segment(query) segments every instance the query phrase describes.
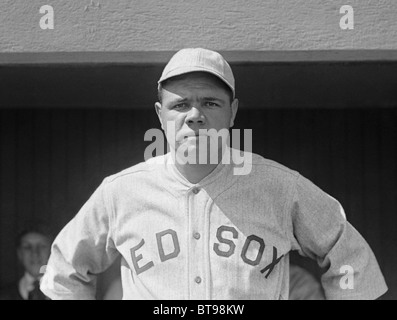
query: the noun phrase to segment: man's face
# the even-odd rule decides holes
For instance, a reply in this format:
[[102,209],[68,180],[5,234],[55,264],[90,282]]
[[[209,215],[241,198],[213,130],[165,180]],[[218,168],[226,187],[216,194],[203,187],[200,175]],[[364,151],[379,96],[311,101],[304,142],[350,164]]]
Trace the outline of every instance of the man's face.
[[31,274],[34,277],[38,277],[40,274],[40,269],[42,266],[47,264],[50,253],[51,244],[49,238],[41,234],[32,232],[25,235],[21,240],[20,246],[18,249],[18,257],[27,272]]
[[[181,79],[172,80],[163,86],[162,95],[162,103],[157,102],[155,105],[161,124],[171,148],[176,150],[182,146],[186,149],[198,148],[198,139],[199,129],[214,129],[218,132],[222,129],[228,129],[233,126],[238,106],[238,100],[236,99],[231,103],[229,93],[219,83],[217,79],[207,73],[199,72],[195,72],[186,75]],[[175,138],[167,131],[167,122],[174,122],[175,134]]]

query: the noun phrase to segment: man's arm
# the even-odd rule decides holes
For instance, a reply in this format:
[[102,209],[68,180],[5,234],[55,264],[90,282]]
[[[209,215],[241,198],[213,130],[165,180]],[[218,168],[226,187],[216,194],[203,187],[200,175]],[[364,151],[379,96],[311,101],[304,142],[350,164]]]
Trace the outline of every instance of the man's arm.
[[41,289],[46,295],[52,299],[95,299],[96,291],[96,275],[102,272],[108,268],[118,255],[111,238],[112,228],[112,213],[107,202],[105,194],[105,180],[84,205],[78,213],[63,229],[56,238],[52,246],[51,255],[44,275],[41,284]]
[[375,299],[384,294],[388,289],[374,254],[366,241],[352,225],[347,221],[341,204],[304,177],[299,176],[294,187],[293,196],[290,210],[291,216],[291,229],[293,233],[293,249],[298,250],[301,255],[317,260],[319,266],[327,270],[321,278],[326,298],[331,299]]

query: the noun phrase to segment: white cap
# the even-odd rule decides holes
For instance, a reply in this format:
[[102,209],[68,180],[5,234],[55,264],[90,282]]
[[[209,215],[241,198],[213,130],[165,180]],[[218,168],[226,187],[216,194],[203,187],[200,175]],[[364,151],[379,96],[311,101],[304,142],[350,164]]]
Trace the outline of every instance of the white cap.
[[235,94],[235,80],[230,66],[224,58],[217,52],[201,48],[185,48],[175,53],[166,66],[158,82],[158,84],[170,78],[192,72],[198,72],[198,71],[211,73],[223,81],[232,91],[234,100]]

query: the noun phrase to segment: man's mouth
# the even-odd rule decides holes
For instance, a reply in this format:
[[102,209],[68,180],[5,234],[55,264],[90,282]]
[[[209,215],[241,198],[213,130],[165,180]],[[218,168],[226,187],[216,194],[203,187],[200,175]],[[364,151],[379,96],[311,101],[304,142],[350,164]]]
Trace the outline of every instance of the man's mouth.
[[[185,134],[176,139],[180,142],[191,140],[199,140],[199,137],[207,137],[209,135],[202,133],[197,132],[193,132],[191,133]],[[202,139],[204,138],[200,138]]]
[[185,135],[183,139],[184,140],[195,139],[199,139],[199,137],[206,137],[206,135],[197,133],[198,134]]

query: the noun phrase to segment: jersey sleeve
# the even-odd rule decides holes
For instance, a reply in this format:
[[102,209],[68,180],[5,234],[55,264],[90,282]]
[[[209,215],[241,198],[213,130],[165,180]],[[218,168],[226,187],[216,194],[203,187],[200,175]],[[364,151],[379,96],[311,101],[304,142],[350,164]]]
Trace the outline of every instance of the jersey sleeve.
[[108,268],[118,255],[111,237],[112,233],[112,213],[108,205],[105,192],[105,180],[98,188],[77,214],[61,231],[56,238],[52,245],[51,253],[46,270],[41,282],[41,290],[50,298],[54,300],[68,300],[95,299],[96,295],[96,276]]
[[347,220],[341,204],[307,179],[299,175],[293,187],[292,203],[290,209],[293,250],[297,250],[302,255],[317,260],[319,266],[325,270],[321,280],[326,299],[334,299],[370,300],[378,298],[387,291],[387,286],[374,254],[367,242]]

